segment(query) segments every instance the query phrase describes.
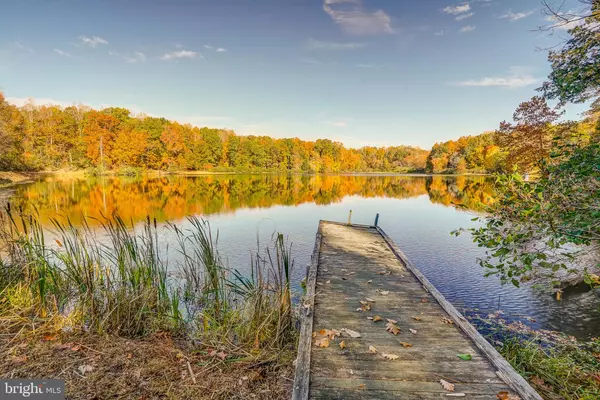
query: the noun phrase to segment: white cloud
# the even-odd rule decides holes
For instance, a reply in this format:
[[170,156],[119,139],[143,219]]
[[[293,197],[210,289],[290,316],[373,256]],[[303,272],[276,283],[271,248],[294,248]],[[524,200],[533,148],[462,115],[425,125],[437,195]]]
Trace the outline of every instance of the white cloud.
[[537,83],[539,80],[532,75],[531,68],[521,67],[511,67],[508,75],[501,77],[485,77],[480,79],[463,81],[452,83],[452,85],[459,86],[484,87],[498,87],[519,88],[529,86]]
[[469,25],[462,27],[460,30],[461,33],[464,33],[473,31],[477,28],[474,26]]
[[210,45],[206,44],[203,46],[207,49],[214,49],[214,47]]
[[59,49],[54,49],[54,52],[62,56],[67,57],[73,57],[73,55],[69,53]]
[[345,43],[333,42],[329,42],[316,40],[311,38],[307,43],[307,47],[312,50],[351,50],[359,48],[366,46],[364,43],[355,43],[349,42]]
[[443,36],[449,33],[449,31],[447,30],[442,30],[435,32],[434,35],[437,36]]
[[460,21],[471,17],[476,13],[472,12],[471,13],[458,15],[455,19],[456,21]]
[[227,52],[228,50],[224,48],[218,48],[214,51],[219,52]]
[[471,6],[467,3],[462,4],[453,6],[448,6],[441,10],[447,14],[456,15],[468,12],[471,10]]
[[57,105],[61,107],[68,107],[73,105],[73,102],[69,102],[58,100],[51,98],[33,98],[7,97],[6,101],[16,106],[21,107],[27,104],[42,105]]
[[348,33],[356,35],[390,34],[395,32],[391,26],[391,19],[389,15],[382,10],[370,11],[365,10],[361,0],[324,0],[323,9],[341,29]]
[[20,41],[16,41],[12,44],[18,49],[27,52],[32,53],[34,52],[32,48],[26,46]]
[[330,124],[336,127],[347,127],[348,123],[344,121],[334,121]]
[[198,52],[186,50],[178,50],[180,51],[176,51],[169,53],[164,54],[161,58],[162,60],[183,59],[185,58],[190,59],[196,58],[199,54],[203,59],[203,56]]
[[312,58],[299,58],[299,61],[306,64],[319,65],[323,64],[322,63],[322,62],[316,59]]
[[520,12],[516,13],[512,12],[512,10],[508,10],[507,12],[499,17],[501,19],[507,19],[512,22],[525,18],[533,14],[535,12],[532,10],[524,12]]
[[92,47],[95,47],[100,44],[108,44],[109,42],[102,38],[97,36],[90,37],[84,36],[83,35],[79,37],[80,40],[83,45],[88,45]]
[[135,52],[127,54],[122,54],[117,52],[113,52],[111,50],[108,54],[112,56],[115,56],[123,58],[127,63],[133,63],[142,62],[146,61],[146,56],[144,53],[140,52]]

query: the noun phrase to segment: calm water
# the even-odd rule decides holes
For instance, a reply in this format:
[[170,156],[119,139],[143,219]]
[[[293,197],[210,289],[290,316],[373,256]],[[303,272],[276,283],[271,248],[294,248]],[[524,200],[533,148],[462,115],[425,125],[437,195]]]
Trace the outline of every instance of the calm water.
[[[295,281],[302,279],[314,242],[314,236],[320,219],[347,221],[349,209],[353,211],[352,221],[358,223],[372,223],[376,213],[380,213],[380,225],[399,245],[412,261],[459,310],[478,309],[487,314],[502,309],[508,319],[534,318],[536,322],[523,321],[536,328],[559,330],[585,339],[600,333],[600,298],[590,292],[573,291],[565,295],[563,301],[557,302],[547,293],[527,287],[519,289],[502,285],[493,277],[485,278],[476,258],[484,253],[472,243],[467,234],[457,238],[450,235],[451,230],[472,226],[473,214],[494,200],[493,181],[483,177],[357,176],[331,175],[305,176],[296,175],[288,176],[267,175],[235,176],[219,175],[192,177],[66,179],[52,177],[18,188],[10,200],[15,205],[34,206],[38,209],[43,222],[50,227],[50,218],[59,215],[69,217],[73,223],[80,223],[83,216],[99,217],[116,212],[127,221],[140,222],[149,214],[162,223],[167,221],[186,226],[186,215],[200,215],[210,220],[213,227],[219,231],[219,249],[231,267],[243,270],[249,263],[249,254],[257,248],[257,239],[265,245],[274,231],[286,234],[292,243],[296,266]],[[170,238],[167,231],[163,230],[163,242],[166,251]]]

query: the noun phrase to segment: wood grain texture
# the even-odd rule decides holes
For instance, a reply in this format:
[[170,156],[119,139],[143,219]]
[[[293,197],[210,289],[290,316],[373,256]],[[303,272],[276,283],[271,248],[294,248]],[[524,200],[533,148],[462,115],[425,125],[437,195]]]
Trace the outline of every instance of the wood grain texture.
[[[540,400],[539,395],[496,353],[500,360],[473,333],[470,329],[475,330],[443,297],[406,258],[381,229],[363,225],[351,225],[321,221],[307,281],[306,308],[302,308],[302,324],[293,399],[432,399],[451,398],[440,383],[440,379],[455,383],[454,393],[465,393],[467,399],[495,399],[498,392],[518,393],[525,400]],[[325,347],[317,346],[324,340],[323,330],[342,331]],[[401,331],[396,335],[386,331],[387,319],[395,320]],[[472,356],[472,361],[463,361],[456,355],[466,353]],[[391,354],[399,356],[394,360],[386,359],[382,354]],[[354,337],[343,329],[359,332],[361,337]],[[367,317],[382,319],[376,323]]]
[[292,396],[292,400],[304,400],[308,398],[310,381],[311,348],[313,324],[315,293],[320,250],[322,238],[321,224],[316,235],[314,248],[306,279],[306,295],[300,305],[300,320],[301,324],[297,358]]

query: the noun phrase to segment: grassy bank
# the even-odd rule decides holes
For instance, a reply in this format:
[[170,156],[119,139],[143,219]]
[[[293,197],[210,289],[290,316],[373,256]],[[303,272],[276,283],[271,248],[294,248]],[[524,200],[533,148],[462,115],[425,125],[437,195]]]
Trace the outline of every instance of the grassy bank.
[[[256,253],[246,274],[225,267],[217,251],[217,241],[206,221],[190,217],[185,228],[173,225],[161,228],[150,218],[133,229],[117,217],[102,220],[102,232],[95,232],[85,224],[79,228],[66,221],[55,220],[51,244],[34,215],[7,209],[0,222],[0,350],[7,361],[0,368],[1,376],[52,378],[65,379],[70,398],[110,397],[121,394],[137,398],[248,398],[251,392],[259,398],[287,398],[289,393],[296,340],[290,288],[292,262],[290,249],[282,235],[276,235],[272,247]],[[178,243],[169,253],[179,255],[170,261],[164,254],[163,235],[168,235]]]
[[15,172],[4,171],[0,171],[0,188],[4,186],[30,181],[31,177],[26,174]]
[[560,333],[543,330],[537,331],[531,329],[521,322],[506,323],[498,313],[484,317],[476,317],[471,320],[477,327],[515,369],[526,378],[545,400],[595,400],[600,398],[600,338],[595,338],[586,342],[578,341],[574,338]]

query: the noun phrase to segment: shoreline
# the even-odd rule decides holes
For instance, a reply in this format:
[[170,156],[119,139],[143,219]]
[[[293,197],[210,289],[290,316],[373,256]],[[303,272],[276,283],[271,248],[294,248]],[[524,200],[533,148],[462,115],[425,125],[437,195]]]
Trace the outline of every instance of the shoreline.
[[[353,172],[349,171],[331,172],[309,172],[282,170],[227,171],[206,171],[202,170],[192,171],[141,170],[137,173],[133,175],[122,172],[118,170],[108,170],[103,173],[96,176],[132,176],[136,175],[143,176],[204,176],[227,175],[300,175],[314,176],[321,175],[360,176],[394,176],[423,177],[444,176],[448,177],[473,176],[491,176],[493,175],[482,173],[465,173],[461,174],[445,173],[405,172],[377,171],[369,171]],[[0,188],[7,187],[15,184],[30,183],[39,177],[50,176],[56,176],[80,178],[95,176],[90,174],[85,170],[56,170],[54,171],[16,172],[10,171],[0,171]]]

